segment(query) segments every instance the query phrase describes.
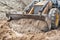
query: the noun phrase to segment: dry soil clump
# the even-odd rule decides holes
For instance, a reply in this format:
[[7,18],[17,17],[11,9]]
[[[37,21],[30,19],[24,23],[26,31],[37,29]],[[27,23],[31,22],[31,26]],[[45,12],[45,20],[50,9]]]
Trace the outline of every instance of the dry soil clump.
[[47,27],[47,23],[44,21],[40,20],[28,19],[22,19],[18,20],[13,20],[9,23],[10,27],[14,29],[16,31],[22,33],[40,33],[42,31],[46,31],[50,28]]

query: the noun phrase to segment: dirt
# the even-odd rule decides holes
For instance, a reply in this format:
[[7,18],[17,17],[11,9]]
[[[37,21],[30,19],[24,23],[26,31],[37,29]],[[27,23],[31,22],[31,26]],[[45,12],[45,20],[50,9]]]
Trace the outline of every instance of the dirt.
[[[23,27],[23,26],[20,25],[26,25],[27,24],[29,25],[30,24],[32,25],[31,20],[33,20],[33,19],[30,19],[30,20],[29,19],[27,19],[29,21],[26,23],[25,19],[24,20],[22,19],[17,21],[17,20],[12,20],[12,21],[8,22],[6,20],[0,20],[0,40],[60,40],[60,29],[59,28],[54,30],[51,30],[47,32],[42,32],[40,30],[36,30],[36,29],[40,29],[36,27],[36,29],[34,29],[35,27],[34,25],[33,28],[31,26],[29,27],[28,25],[27,27],[26,26]],[[36,20],[34,20],[34,22],[36,22]],[[21,23],[22,21],[23,20],[23,23]],[[32,29],[29,29],[29,28],[32,28]],[[28,29],[31,31],[28,31]],[[20,29],[22,27],[22,29]],[[25,27],[27,28],[25,29]],[[11,24],[11,23],[13,23]],[[28,24],[28,23],[30,23]],[[37,24],[37,25],[39,25]],[[18,29],[18,28],[20,28]],[[32,21],[33,22],[33,21]],[[40,21],[39,21],[40,22]],[[43,22],[44,23],[44,22]],[[28,27],[28,28],[27,27]],[[17,29],[17,30],[16,30]],[[34,30],[34,31],[33,31]],[[39,31],[39,32],[38,32]]]
[[[18,33],[18,32],[13,30],[13,29],[9,27],[9,22],[8,22],[4,20],[2,22],[0,19],[0,40],[60,40],[60,30],[58,29],[52,30],[47,32],[35,33]],[[15,27],[15,29],[16,29],[16,28]]]
[[22,12],[23,13],[24,8],[33,0],[29,0],[27,3],[27,0],[0,0],[0,12],[2,13],[6,13],[4,14],[8,13],[6,14],[13,13],[21,13]]
[[[52,30],[49,30],[49,29],[46,22],[41,20],[27,19],[26,19],[12,20],[8,22],[7,20],[9,19],[6,17],[6,13],[21,13],[22,12],[23,14],[23,10],[32,0],[27,1],[29,0],[0,0],[0,40],[60,40],[60,28]],[[48,32],[42,32],[43,30],[46,31]],[[48,21],[47,21],[48,23],[50,22]],[[47,31],[48,30],[50,31]]]
[[[23,33],[40,33],[42,31],[46,31],[50,29],[47,27],[47,23],[44,21],[40,20],[28,19],[21,19],[19,20],[13,20],[9,23],[10,27],[14,29],[14,30],[19,32],[20,34],[20,32]],[[15,28],[16,28],[16,29],[15,30]]]

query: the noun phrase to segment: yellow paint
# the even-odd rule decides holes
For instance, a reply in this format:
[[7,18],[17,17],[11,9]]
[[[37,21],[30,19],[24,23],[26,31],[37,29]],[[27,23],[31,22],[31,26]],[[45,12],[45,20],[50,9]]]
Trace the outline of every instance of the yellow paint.
[[34,8],[32,6],[32,8],[29,13],[29,14],[33,14],[34,12]]
[[56,16],[55,25],[58,26],[59,22],[59,14],[57,13],[54,15]]

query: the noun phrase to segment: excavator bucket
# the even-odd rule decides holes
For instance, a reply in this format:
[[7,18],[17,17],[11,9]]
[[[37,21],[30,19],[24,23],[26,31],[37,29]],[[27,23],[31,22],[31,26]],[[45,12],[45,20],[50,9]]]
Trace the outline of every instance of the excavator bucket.
[[[32,19],[39,20],[40,22],[40,20],[46,23],[48,28],[50,29],[52,28],[48,26],[52,26],[50,24],[52,23],[50,21],[52,20],[48,20],[50,19],[46,16],[48,16],[48,12],[50,12],[48,10],[52,8],[52,3],[49,1],[42,1],[40,2],[39,2],[35,4],[34,3],[34,7],[33,5],[28,13],[27,11],[25,15],[25,13],[20,14],[14,13],[16,14],[6,14],[6,16],[10,19],[8,20],[12,20],[25,19]],[[44,29],[42,27],[43,31],[45,29],[45,30],[48,30],[46,29],[45,28],[46,26],[44,28]],[[26,10],[25,9],[25,11],[26,11]]]

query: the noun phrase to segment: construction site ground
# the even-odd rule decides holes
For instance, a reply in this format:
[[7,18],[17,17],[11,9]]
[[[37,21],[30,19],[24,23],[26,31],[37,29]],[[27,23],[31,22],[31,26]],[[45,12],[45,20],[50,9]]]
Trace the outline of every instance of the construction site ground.
[[[29,25],[28,27],[28,24],[26,25],[25,26],[23,21],[19,20],[17,21],[15,20],[8,22],[5,20],[0,20],[0,40],[60,40],[60,28],[53,30],[51,30],[47,32],[41,32],[38,27],[34,28],[36,27],[32,25],[33,26]],[[43,23],[42,20],[41,22]],[[29,21],[28,23],[30,24]],[[22,24],[20,23],[22,22]],[[27,20],[26,19],[26,21],[27,21]],[[31,20],[30,19],[30,21],[31,21]],[[20,21],[20,22],[19,23],[19,21]],[[38,24],[38,23],[37,22],[37,24]],[[42,27],[42,24],[41,25]]]
[[[52,29],[46,32],[41,31],[41,29],[45,29],[45,27],[47,31],[48,29],[46,22],[42,21],[42,20],[28,19],[22,19],[16,20],[6,21],[9,19],[6,17],[6,13],[19,13],[23,12],[23,10],[26,6],[27,5],[33,0],[29,0],[27,3],[27,0],[21,0],[23,1],[19,0],[21,1],[15,0],[9,0],[11,1],[5,0],[0,0],[0,40],[60,40],[60,27],[56,29]],[[12,3],[12,4],[11,5],[11,3]],[[13,5],[13,6],[12,7],[12,5]]]

